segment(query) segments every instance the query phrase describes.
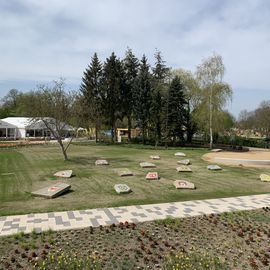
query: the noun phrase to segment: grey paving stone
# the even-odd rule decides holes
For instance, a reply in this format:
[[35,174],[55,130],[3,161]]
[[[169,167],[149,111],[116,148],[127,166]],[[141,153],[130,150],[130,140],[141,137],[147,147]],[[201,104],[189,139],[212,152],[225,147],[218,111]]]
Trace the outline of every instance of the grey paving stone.
[[193,201],[193,203],[197,205],[202,203],[199,201]]
[[169,206],[166,210],[166,213],[172,214],[179,209],[178,208],[178,207],[173,206]]
[[63,223],[63,220],[61,216],[55,216],[55,224],[58,225],[63,225],[64,221]]
[[203,202],[207,204],[210,205],[216,205],[216,203],[211,202],[206,200],[206,201]]
[[34,229],[36,233],[41,233],[42,232],[42,228],[40,227],[35,227],[35,229]]
[[102,216],[98,215],[94,216],[95,219],[102,219]]
[[228,201],[229,200],[223,199],[219,199],[219,201],[227,203]]
[[231,206],[230,206],[227,208],[231,211],[237,211],[239,209]]
[[19,227],[18,230],[18,232],[23,232],[28,228],[26,227]]
[[54,218],[55,217],[55,213],[50,212],[49,214],[48,212],[48,218]]
[[[129,211],[125,208],[112,208],[116,211],[117,211],[118,214],[126,213]],[[141,209],[143,208],[139,208],[137,209]]]
[[223,212],[217,209],[215,209],[211,212],[219,214],[220,213],[221,213]]
[[135,217],[147,217],[144,213],[140,213],[132,212],[130,213]]
[[3,227],[1,231],[3,232],[10,231],[12,229],[9,227]]
[[158,215],[162,215],[164,214],[160,211],[156,210],[146,209],[146,211],[150,213],[154,213]]
[[181,205],[189,207],[196,207],[196,205],[194,204],[188,203],[184,203]]
[[110,219],[109,221],[105,221],[106,225],[118,224],[119,223],[118,219],[116,222],[112,222]]
[[208,206],[212,209],[218,209],[218,207],[213,205]]
[[20,225],[18,224],[12,224],[9,226],[8,227],[7,225],[8,229],[16,229],[20,227]]
[[5,221],[3,226],[6,227],[7,226],[11,226],[13,223],[13,221]]
[[35,223],[36,224],[44,222],[48,222],[50,220],[46,219],[36,218],[38,219],[28,220],[27,223]]
[[194,211],[190,208],[184,208],[183,211],[185,213],[192,213]]
[[76,218],[74,214],[74,212],[70,211],[68,211],[67,214],[68,218],[71,219],[75,219],[76,221]]
[[93,214],[93,212],[88,210],[79,210],[79,213],[82,215],[89,215]]
[[81,217],[75,217],[75,215],[73,211],[68,211],[67,214],[68,218],[72,220],[80,221],[84,219]]
[[70,227],[71,225],[72,224],[68,221],[64,222],[63,221],[63,226],[66,227]]
[[97,227],[100,225],[98,221],[94,218],[90,218],[90,223],[91,221],[92,226]]
[[114,216],[111,212],[110,210],[105,208],[106,209],[103,209],[104,212],[112,223],[114,223],[118,222],[117,217],[121,218],[120,217],[122,216]]

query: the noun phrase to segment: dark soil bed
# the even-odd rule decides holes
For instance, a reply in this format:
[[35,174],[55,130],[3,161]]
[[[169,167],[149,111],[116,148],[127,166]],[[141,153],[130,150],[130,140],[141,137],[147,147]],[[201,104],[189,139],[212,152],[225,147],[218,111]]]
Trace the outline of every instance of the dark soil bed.
[[[136,224],[123,223],[106,227],[92,228],[54,232],[50,231],[40,234],[34,232],[28,235],[18,234],[8,237],[0,237],[0,269],[133,269],[195,269],[195,264],[201,265],[197,269],[269,269],[270,255],[270,207],[258,210],[196,217],[181,219],[168,219],[159,221]],[[186,266],[182,265],[184,258],[189,262]],[[60,263],[65,264],[69,266],[60,268]],[[87,263],[84,258],[89,259]]]

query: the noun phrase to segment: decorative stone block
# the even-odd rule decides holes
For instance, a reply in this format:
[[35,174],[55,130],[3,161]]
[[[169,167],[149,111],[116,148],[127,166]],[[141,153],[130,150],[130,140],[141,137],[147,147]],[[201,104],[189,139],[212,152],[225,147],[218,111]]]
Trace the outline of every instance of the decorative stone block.
[[270,175],[265,174],[261,174],[260,177],[260,179],[261,181],[270,182]]
[[106,160],[96,160],[95,163],[96,166],[109,165],[108,161]]
[[174,185],[176,189],[195,189],[195,185],[193,183],[183,180],[176,180],[175,182],[174,180]]
[[59,196],[68,191],[71,187],[72,186],[64,183],[56,183],[55,185],[43,188],[38,190],[31,193],[32,195],[37,196],[48,198],[54,198]]
[[207,168],[209,170],[217,171],[218,170],[222,170],[222,168],[220,166],[216,165],[208,165]]
[[180,157],[185,157],[187,155],[181,152],[177,152],[176,154],[175,152],[175,156]]
[[156,172],[148,172],[146,176],[146,179],[149,180],[158,180],[159,178],[158,173]]
[[187,165],[191,164],[190,163],[190,160],[189,159],[185,159],[183,160],[177,161],[178,164]]
[[69,178],[72,176],[72,170],[62,170],[64,171],[59,171],[54,174],[54,176],[58,177]]
[[141,162],[140,165],[142,168],[154,168],[157,166],[155,164],[147,162]]
[[154,160],[160,160],[160,156],[158,155],[151,155],[150,158]]
[[183,165],[178,167],[175,169],[179,172],[192,172],[191,168],[185,165]]
[[131,190],[128,185],[124,184],[118,184],[114,185],[114,188],[117,193],[120,194],[130,193],[131,191]]
[[127,176],[133,176],[133,174],[130,170],[126,168],[121,168],[123,169],[118,169],[116,170],[118,175],[122,177]]
[[221,149],[212,149],[211,152],[221,152],[223,150]]

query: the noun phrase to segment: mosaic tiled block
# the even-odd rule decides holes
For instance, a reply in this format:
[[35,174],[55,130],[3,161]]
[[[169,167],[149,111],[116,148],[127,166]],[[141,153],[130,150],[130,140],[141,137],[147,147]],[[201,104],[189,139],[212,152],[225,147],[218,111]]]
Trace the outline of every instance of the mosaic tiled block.
[[109,162],[106,160],[96,160],[95,163],[96,166],[109,165]]
[[178,164],[187,165],[191,164],[190,163],[190,160],[188,159],[183,159],[185,160],[181,160],[177,161]]
[[146,162],[141,162],[140,165],[142,168],[152,168],[156,167],[156,165],[152,163]]
[[120,169],[116,169],[117,174],[122,177],[129,176],[133,176],[132,170],[131,172],[128,168],[122,168]]
[[72,170],[62,170],[64,171],[59,171],[54,174],[54,176],[58,177],[69,178],[72,176]]
[[207,168],[209,170],[215,171],[219,170],[223,170],[222,169],[220,166],[216,165],[208,165]]
[[269,182],[270,180],[270,175],[265,174],[261,174],[260,176],[260,180],[262,181]]
[[175,169],[179,172],[192,172],[191,168],[189,166],[183,165],[178,167]]
[[114,185],[114,188],[117,193],[120,194],[130,193],[131,191],[130,187],[128,185],[124,184],[118,184]]
[[195,185],[192,183],[188,181],[182,180],[176,180],[175,182],[174,180],[174,185],[176,189],[195,189]]
[[40,189],[32,192],[31,194],[35,196],[38,196],[48,198],[54,198],[59,196],[68,191],[71,187],[71,185],[63,183],[57,183],[51,186]]
[[150,158],[154,160],[160,160],[160,156],[158,155],[150,155]]
[[181,152],[177,152],[176,154],[175,152],[175,156],[180,157],[185,157],[187,155]]
[[159,177],[157,172],[148,172],[146,176],[146,179],[149,180],[158,180]]

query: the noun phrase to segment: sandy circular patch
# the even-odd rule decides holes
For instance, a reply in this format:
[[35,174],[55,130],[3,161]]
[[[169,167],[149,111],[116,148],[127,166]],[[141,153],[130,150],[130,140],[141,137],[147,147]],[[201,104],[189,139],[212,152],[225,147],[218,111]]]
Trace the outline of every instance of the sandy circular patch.
[[240,166],[255,167],[270,167],[270,151],[260,151],[238,152],[229,152],[225,151],[223,152],[214,152],[208,153],[202,156],[202,159],[206,161],[211,162],[228,165]]

